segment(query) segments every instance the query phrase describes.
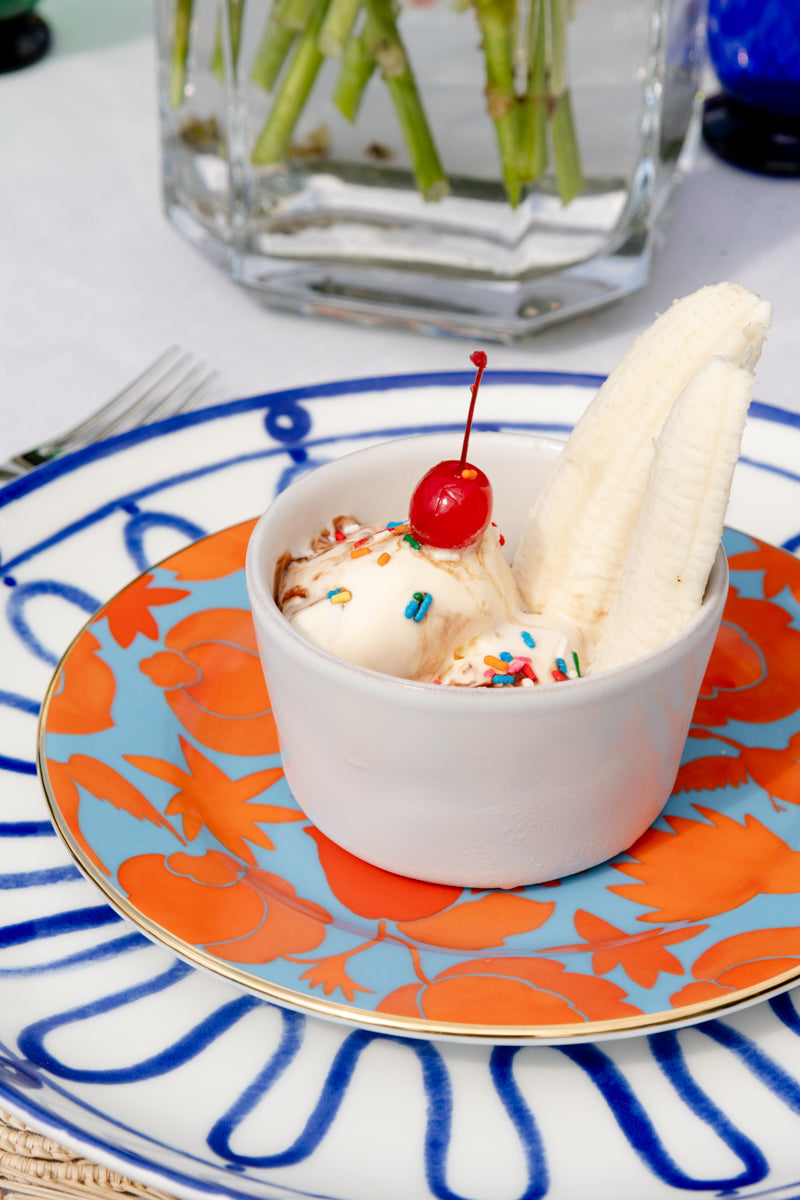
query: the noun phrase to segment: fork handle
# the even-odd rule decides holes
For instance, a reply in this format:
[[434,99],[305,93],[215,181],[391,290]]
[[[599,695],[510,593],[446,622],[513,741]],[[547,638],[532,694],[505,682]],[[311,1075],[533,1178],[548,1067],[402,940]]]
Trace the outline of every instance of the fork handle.
[[28,472],[32,469],[50,460],[53,455],[44,454],[39,450],[33,450],[23,454],[12,457],[0,465],[0,483],[6,482]]

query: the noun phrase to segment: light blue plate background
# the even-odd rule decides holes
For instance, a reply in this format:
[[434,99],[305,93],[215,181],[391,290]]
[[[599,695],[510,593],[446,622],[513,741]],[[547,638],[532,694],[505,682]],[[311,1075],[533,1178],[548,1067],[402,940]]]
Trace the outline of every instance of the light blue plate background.
[[[540,927],[464,952],[417,943],[420,968],[428,980],[458,964],[485,958],[541,957],[579,975],[593,975],[593,949],[580,935],[577,914],[586,912],[629,934],[689,929],[694,936],[669,945],[669,953],[681,964],[682,974],[660,971],[657,980],[637,981],[620,963],[601,977],[619,987],[621,997],[655,1025],[696,1019],[671,999],[692,977],[692,964],[713,945],[739,934],[800,924],[800,904],[794,895],[772,894],[771,863],[752,868],[765,873],[748,902],[692,921],[655,921],[650,928],[639,923],[652,908],[612,889],[631,881],[613,865],[632,860],[624,853],[615,860],[561,880],[557,888],[531,885],[515,894],[555,910]],[[88,734],[48,733],[42,746],[47,759],[66,764],[72,755],[86,755],[114,769],[168,819],[167,804],[178,788],[131,763],[130,756],[155,757],[187,771],[179,739],[183,738],[232,780],[280,765],[280,754],[258,757],[222,753],[194,740],[168,705],[163,689],[151,681],[146,666],[159,653],[168,654],[168,632],[192,614],[215,609],[249,609],[244,568],[217,580],[185,580],[177,567],[166,565],[150,571],[150,588],[172,590],[178,598],[149,610],[160,632],[120,646],[106,618],[91,623],[98,658],[115,672],[114,726]],[[382,920],[370,920],[349,909],[332,891],[305,821],[263,825],[275,848],[247,843],[258,867],[289,881],[298,896],[321,906],[333,920],[319,929],[324,938],[312,951],[288,953],[263,963],[237,962],[231,946],[225,950],[240,982],[263,996],[275,987],[289,991],[289,1002],[307,1010],[318,997],[343,1019],[368,1024],[383,998],[403,986],[419,983],[408,947],[413,933],[387,925],[396,935],[363,952],[359,949],[379,937]],[[78,849],[78,859],[114,904],[136,917],[137,898],[130,901],[118,874],[121,864],[145,854],[166,858],[182,849],[173,832],[185,828],[174,814],[169,828],[146,821],[83,790],[80,808],[80,831],[112,876],[105,880]],[[800,851],[800,808],[774,805],[763,789],[750,779],[734,788],[682,792],[671,797],[656,827],[670,831],[670,817],[699,821],[698,805],[742,824],[749,813],[794,851]],[[756,711],[751,721],[728,721],[723,735],[743,745],[782,749],[800,729],[799,712],[765,724]],[[350,1004],[339,988],[325,998],[308,973],[312,961],[348,953],[347,975],[361,989]],[[201,944],[189,946],[169,923],[160,933],[162,942],[228,978],[229,962]],[[740,594],[763,599],[763,571],[731,570],[731,583]],[[300,810],[282,776],[253,801]],[[210,850],[236,856],[206,828],[185,847],[188,855],[201,856]],[[689,739],[683,761],[724,750],[724,743]],[[724,540],[729,557],[755,549],[753,540],[729,529]],[[800,629],[800,604],[786,588],[780,602]],[[553,1027],[551,1037],[581,1035],[579,1026]],[[729,1008],[736,1002],[735,994],[719,993],[716,1002]],[[455,903],[462,905],[476,901],[467,888]],[[392,1023],[399,1033],[409,1026],[399,1017]],[[609,1011],[610,1027],[625,1021]],[[758,988],[762,996],[770,993],[768,980]],[[502,1041],[503,1029],[486,1029]],[[781,962],[774,971],[778,978],[787,967]],[[426,1036],[436,1035],[436,1022]]]

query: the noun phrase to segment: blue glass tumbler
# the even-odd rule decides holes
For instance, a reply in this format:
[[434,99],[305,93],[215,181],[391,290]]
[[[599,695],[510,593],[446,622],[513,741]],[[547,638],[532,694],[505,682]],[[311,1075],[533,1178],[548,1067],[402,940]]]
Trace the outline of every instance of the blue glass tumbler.
[[761,173],[776,175],[800,175],[800,0],[709,0],[708,39],[710,56],[723,91],[706,102],[703,126],[704,139],[714,151],[732,164]]

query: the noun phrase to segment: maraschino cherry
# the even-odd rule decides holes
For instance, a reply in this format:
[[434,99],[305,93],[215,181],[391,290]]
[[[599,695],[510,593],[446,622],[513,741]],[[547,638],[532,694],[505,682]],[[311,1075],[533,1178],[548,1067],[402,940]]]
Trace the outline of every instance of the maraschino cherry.
[[462,549],[478,541],[488,526],[492,510],[492,487],[486,475],[467,461],[468,446],[477,394],[488,357],[483,351],[476,351],[469,358],[477,369],[475,380],[471,387],[471,399],[460,459],[440,462],[426,473],[415,488],[411,498],[409,513],[410,532],[419,542],[439,548]]

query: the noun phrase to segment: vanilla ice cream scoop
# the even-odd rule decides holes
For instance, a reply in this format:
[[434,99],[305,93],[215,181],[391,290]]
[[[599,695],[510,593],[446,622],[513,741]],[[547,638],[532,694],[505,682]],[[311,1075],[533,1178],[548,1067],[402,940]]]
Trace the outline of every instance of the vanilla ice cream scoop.
[[457,551],[420,544],[405,525],[381,527],[359,525],[354,518],[337,517],[310,543],[307,554],[281,564],[276,592],[277,603],[293,627],[316,645],[352,663],[405,679],[474,687],[543,682],[577,675],[580,645],[576,632],[566,624],[553,624],[523,612],[512,570],[502,554],[500,532],[492,524],[475,544]]
[[386,526],[362,525],[353,517],[338,516],[310,542],[307,554],[292,557],[288,552],[276,566],[275,600],[294,628],[314,644],[351,663],[400,678],[465,687],[517,687],[573,678],[580,673],[578,638],[575,629],[526,614],[511,568],[502,552],[503,538],[492,519],[493,489],[485,473],[466,459],[476,398],[487,356],[480,350],[470,356],[476,370],[460,458],[440,461],[423,475],[411,494],[407,522]]

